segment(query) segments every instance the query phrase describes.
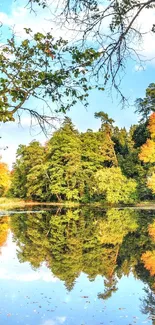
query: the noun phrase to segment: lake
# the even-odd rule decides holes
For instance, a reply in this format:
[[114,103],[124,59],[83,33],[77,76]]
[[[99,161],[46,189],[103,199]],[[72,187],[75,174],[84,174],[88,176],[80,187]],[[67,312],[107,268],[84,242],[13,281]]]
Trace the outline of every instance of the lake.
[[155,324],[155,210],[116,209],[112,208],[105,210],[83,207],[74,209],[54,208],[41,211],[24,211],[20,210],[1,213],[0,224],[0,325],[6,324],[43,325],[87,325],[114,324],[118,325],[145,324]]

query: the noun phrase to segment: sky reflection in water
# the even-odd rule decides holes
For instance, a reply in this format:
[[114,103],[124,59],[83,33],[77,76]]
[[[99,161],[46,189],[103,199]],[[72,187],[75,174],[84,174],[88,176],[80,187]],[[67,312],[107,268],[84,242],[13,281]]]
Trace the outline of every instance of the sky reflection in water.
[[[144,255],[143,262],[141,256],[149,251],[154,253],[155,243],[153,236],[153,225],[150,232],[149,224],[153,224],[155,217],[152,212],[144,211],[135,212],[130,210],[118,213],[118,210],[110,209],[108,214],[105,210],[100,212],[87,210],[83,211],[79,210],[53,211],[45,213],[27,214],[15,214],[10,217],[1,217],[0,226],[0,307],[0,324],[49,325],[85,325],[114,324],[118,325],[141,324],[155,324],[152,316],[155,312],[153,301],[147,297],[154,298],[154,288],[155,254],[151,258]],[[148,292],[144,291],[144,287],[148,288]]]

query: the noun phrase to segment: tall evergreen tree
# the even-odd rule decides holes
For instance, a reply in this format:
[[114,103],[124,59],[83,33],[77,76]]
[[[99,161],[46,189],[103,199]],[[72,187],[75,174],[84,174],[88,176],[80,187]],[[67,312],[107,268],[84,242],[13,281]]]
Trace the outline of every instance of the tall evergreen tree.
[[112,135],[113,125],[114,120],[110,118],[109,118],[108,114],[105,113],[101,111],[102,112],[95,113],[95,118],[100,118],[101,120],[101,127],[98,132],[97,137],[99,147],[100,161],[102,166],[107,167],[117,166],[118,164],[116,155],[114,147],[114,143],[112,139]]
[[83,182],[81,164],[81,143],[79,134],[72,123],[70,118],[66,117],[60,129],[54,133],[47,145],[47,172],[49,179],[50,183],[49,187],[50,191],[58,200],[65,199],[70,200],[68,199],[78,200],[83,192]]

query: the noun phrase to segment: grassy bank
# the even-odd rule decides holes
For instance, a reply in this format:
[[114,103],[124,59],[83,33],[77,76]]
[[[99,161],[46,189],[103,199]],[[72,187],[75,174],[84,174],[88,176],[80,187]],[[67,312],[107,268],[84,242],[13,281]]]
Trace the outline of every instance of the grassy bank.
[[25,205],[25,201],[20,199],[12,198],[14,199],[10,198],[0,198],[0,210],[3,209],[10,209],[20,207],[24,207]]
[[73,207],[77,207],[81,204],[78,203],[72,202],[60,202],[62,203],[54,202],[40,202],[26,201],[21,199],[13,198],[0,198],[0,210],[10,209],[17,208],[22,208],[30,206],[58,206]]
[[[82,206],[90,206],[94,208],[108,208],[112,207],[119,208],[124,206],[120,205],[112,205],[102,202],[92,202],[83,204],[76,202],[42,202],[26,201],[21,199],[13,198],[7,198],[3,197],[5,198],[0,198],[0,210],[9,210],[17,208],[23,208],[37,206],[43,207],[54,206],[61,206],[71,208]],[[150,208],[155,209],[155,201],[145,201],[135,204],[133,207],[138,208]],[[128,206],[128,207],[132,208],[132,206]],[[127,206],[126,206],[123,207],[127,207]]]
[[56,206],[60,207],[59,206],[71,208],[82,206],[90,206],[93,208],[101,208],[116,207],[116,205],[110,205],[106,203],[102,202],[97,202],[83,203],[67,201],[59,202],[42,202],[26,201],[21,199],[13,198],[0,198],[0,210],[9,210],[17,208],[23,208],[37,206],[43,207]]

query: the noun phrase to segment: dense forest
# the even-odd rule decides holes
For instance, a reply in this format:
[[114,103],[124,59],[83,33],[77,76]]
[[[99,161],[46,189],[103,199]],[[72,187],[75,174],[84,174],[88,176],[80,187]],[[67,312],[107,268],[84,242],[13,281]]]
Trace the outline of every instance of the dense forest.
[[70,118],[66,117],[59,129],[54,132],[49,140],[42,146],[36,139],[28,145],[20,145],[17,151],[17,158],[10,176],[6,166],[1,162],[0,186],[1,196],[8,196],[26,199],[28,200],[57,202],[66,201],[77,201],[83,203],[100,201],[101,202],[111,204],[132,204],[141,200],[150,200],[154,199],[155,189],[155,172],[154,168],[155,158],[155,113],[152,113],[147,121],[131,126],[128,132],[125,128],[120,128],[114,126],[114,122],[105,112],[97,112],[94,117],[100,119],[101,123],[99,130],[95,131],[89,129],[81,134],[74,126]]

